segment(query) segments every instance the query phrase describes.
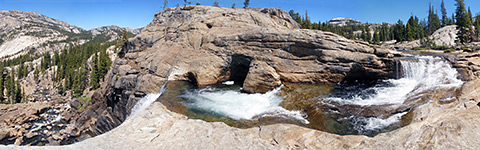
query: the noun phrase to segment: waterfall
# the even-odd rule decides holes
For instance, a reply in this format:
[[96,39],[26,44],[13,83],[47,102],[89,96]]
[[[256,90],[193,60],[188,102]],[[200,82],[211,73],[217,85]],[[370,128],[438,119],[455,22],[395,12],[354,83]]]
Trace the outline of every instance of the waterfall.
[[128,119],[134,116],[145,109],[158,99],[163,93],[166,89],[166,86],[169,80],[169,76],[170,76],[174,66],[182,56],[181,55],[177,55],[177,56],[175,59],[174,64],[172,64],[172,67],[168,70],[167,75],[166,81],[165,81],[160,90],[158,93],[152,93],[148,94],[144,97],[142,99],[138,100],[134,107],[131,109],[131,113],[130,114],[127,118]]
[[327,98],[327,100],[335,101],[340,103],[360,105],[363,106],[390,104],[402,104],[409,96],[435,89],[442,88],[460,88],[463,83],[461,80],[457,79],[457,71],[451,67],[449,63],[438,57],[426,56],[420,56],[408,59],[400,60],[402,74],[399,79],[391,79],[383,81],[388,84],[384,84],[376,86],[363,90],[366,91],[374,91],[369,93],[361,92],[353,96],[347,98],[343,97],[335,97]]
[[[405,59],[399,60],[399,69],[401,73],[399,78],[395,79],[384,80],[383,83],[363,90],[355,94],[349,93],[341,93],[337,95],[326,99],[328,101],[336,102],[340,104],[357,105],[364,107],[368,107],[378,105],[389,105],[389,107],[397,107],[402,105],[407,100],[418,100],[425,96],[425,93],[430,93],[438,90],[451,91],[459,88],[463,85],[463,81],[457,79],[457,71],[446,61],[439,57],[425,56],[418,56]],[[352,121],[355,130],[356,130],[362,134],[366,133],[379,131],[396,123],[397,123],[406,112],[399,112],[387,118],[356,116],[351,116],[344,118]],[[443,99],[450,99],[455,97],[444,96]],[[349,95],[343,97],[341,95]]]
[[160,97],[166,89],[166,85],[168,81],[168,79],[162,86],[159,92],[160,93],[152,93],[148,94],[144,97],[138,101],[132,109],[130,114],[127,118],[127,119],[132,117],[134,116],[145,109],[158,99],[158,97]]

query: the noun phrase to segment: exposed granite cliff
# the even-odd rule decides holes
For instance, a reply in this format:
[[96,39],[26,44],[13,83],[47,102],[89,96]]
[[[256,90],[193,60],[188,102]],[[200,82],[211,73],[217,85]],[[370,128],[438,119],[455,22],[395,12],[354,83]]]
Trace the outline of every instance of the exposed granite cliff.
[[353,41],[329,32],[316,31],[299,29],[299,25],[283,10],[270,8],[262,9],[233,9],[203,6],[196,6],[192,9],[184,10],[179,7],[166,9],[155,14],[153,22],[143,29],[141,33],[127,42],[126,46],[115,61],[110,72],[106,77],[106,83],[103,88],[95,93],[89,111],[82,112],[76,120],[78,125],[83,127],[79,131],[83,132],[85,137],[97,135],[109,131],[123,122],[136,102],[148,93],[157,93],[163,83],[167,80],[186,80],[197,86],[206,86],[229,80],[243,86],[244,92],[265,92],[279,86],[282,82],[303,83],[333,84],[346,80],[375,80],[395,77],[395,72],[394,62],[390,58],[394,56],[387,50],[376,47],[363,42]]

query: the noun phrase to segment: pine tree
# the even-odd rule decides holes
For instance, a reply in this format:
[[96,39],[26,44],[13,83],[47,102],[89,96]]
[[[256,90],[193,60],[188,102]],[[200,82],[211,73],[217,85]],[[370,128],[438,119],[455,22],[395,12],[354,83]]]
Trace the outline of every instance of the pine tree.
[[308,15],[308,11],[305,12],[305,17],[302,22],[304,23],[302,24],[301,24],[303,28],[307,29],[311,29],[313,28],[312,24],[310,20],[310,17]]
[[27,101],[27,97],[26,97],[24,88],[22,86],[21,93],[21,97],[22,101]]
[[373,42],[377,43],[380,42],[380,36],[378,30],[375,30],[373,37]]
[[59,56],[60,58],[59,53],[58,51],[55,51],[54,54],[52,65],[55,66],[59,64],[59,61],[60,59]]
[[430,35],[434,33],[435,31],[441,27],[441,24],[438,16],[434,11],[434,10],[433,6],[430,6],[429,10],[428,23],[427,30],[427,34]]
[[119,53],[118,52],[119,57],[123,57],[125,55],[127,47],[128,37],[129,39],[127,31],[124,28],[122,36],[120,43],[121,43],[120,45],[121,49]]
[[162,8],[163,9],[167,8],[168,4],[168,0],[164,0]]
[[22,92],[21,88],[22,89],[20,84],[17,79],[15,86],[16,84],[15,88],[16,86],[13,99],[15,103],[21,103],[22,99]]
[[469,43],[471,41],[470,36],[472,32],[472,23],[468,13],[465,7],[464,0],[454,0],[457,2],[456,5],[457,6],[455,15],[457,28],[458,32],[457,33],[457,41],[463,44]]
[[98,78],[99,72],[98,68],[99,70],[98,63],[99,65],[98,58],[97,54],[95,54],[93,58],[92,66],[92,70],[90,76],[90,85],[92,89],[97,89],[99,86],[99,82]]
[[24,74],[23,75],[24,71],[24,67],[23,63],[19,65],[17,73],[17,77],[20,79],[21,78],[23,78]]
[[299,13],[295,13],[295,11],[294,10],[290,10],[289,13],[292,18],[298,23],[301,24],[301,18]]
[[2,65],[0,67],[0,101],[2,101],[3,102],[5,94],[4,96],[4,93],[5,85],[4,87],[5,80],[4,71],[3,62]]
[[219,7],[219,4],[217,0],[215,0],[213,4],[214,5],[212,6]]
[[34,77],[37,81],[38,80],[39,74],[39,72],[38,67],[36,68],[34,68]]
[[245,0],[244,3],[244,8],[248,8],[250,0]]
[[449,23],[449,21],[447,15],[447,11],[445,5],[444,0],[442,0],[441,5],[442,21],[441,19],[442,23],[442,27],[448,25]]
[[51,63],[51,58],[49,53],[47,52],[43,54],[43,58],[41,62],[41,71],[43,72],[50,67]]
[[407,23],[406,28],[406,40],[409,41],[413,41],[417,36],[416,29],[417,31],[416,26],[419,23],[417,23],[415,18],[412,16],[411,16]]
[[470,7],[468,7],[468,18],[469,18],[471,22],[473,22],[473,18],[472,13]]
[[13,98],[14,98],[15,89],[14,76],[14,72],[16,72],[12,69],[9,74],[6,78],[6,82],[5,87],[6,85],[6,90],[7,96],[9,100],[9,103],[13,104],[14,102]]

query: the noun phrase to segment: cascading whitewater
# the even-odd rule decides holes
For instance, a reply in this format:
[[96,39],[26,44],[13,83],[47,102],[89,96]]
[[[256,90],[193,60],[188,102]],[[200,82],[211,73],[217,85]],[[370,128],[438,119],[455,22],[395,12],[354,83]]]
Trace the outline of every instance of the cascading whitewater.
[[[170,76],[173,69],[174,68],[172,64],[172,67],[168,70],[167,77],[167,78],[165,82],[162,86],[159,92],[160,93],[152,93],[148,94],[137,102],[133,108],[132,107],[131,112],[127,119],[132,117],[145,109],[158,99],[163,93],[166,90],[166,86],[169,80],[169,76]],[[175,59],[175,61],[174,63],[175,65],[182,56],[181,55],[177,55],[177,56]]]
[[[438,57],[426,56],[419,56],[406,59],[400,60],[402,75],[400,79],[393,79],[385,80],[386,84],[379,85],[366,89],[361,92],[349,97],[333,97],[327,98],[327,100],[337,102],[341,104],[346,104],[363,106],[365,107],[377,105],[387,105],[398,106],[402,104],[407,100],[421,93],[434,91],[440,89],[451,89],[460,88],[463,83],[461,80],[457,79],[457,71],[451,67],[449,63]],[[385,119],[373,117],[367,118],[362,116],[353,119],[353,122],[360,122],[361,126],[354,127],[359,130],[375,130],[387,127],[399,121],[402,115],[407,114],[403,112],[404,113],[399,113]],[[372,92],[363,92],[365,91],[374,91]]]
[[241,93],[240,90],[224,90],[213,88],[208,88],[197,90],[191,90],[180,96],[185,100],[184,104],[191,109],[214,112],[236,120],[252,120],[261,117],[271,116],[291,118],[299,120],[306,124],[310,123],[305,119],[305,115],[298,111],[293,111],[287,110],[278,105],[283,101],[282,97],[277,96],[277,94],[282,87],[277,88],[264,94],[259,93],[253,94]]
[[395,104],[401,104],[410,96],[422,92],[438,88],[459,88],[463,83],[461,80],[457,79],[457,71],[451,67],[449,63],[437,57],[425,56],[415,57],[411,59],[400,60],[403,74],[401,79],[391,79],[384,81],[390,84],[390,86],[379,85],[365,90],[370,91],[374,91],[373,94],[366,95],[362,93],[357,94],[350,98],[340,98],[336,97],[328,98],[328,100],[335,101],[342,103],[360,105],[365,106],[372,105]]
[[167,88],[165,88],[168,81],[168,79],[162,86],[159,92],[160,93],[152,93],[148,94],[144,97],[138,101],[132,109],[130,114],[127,118],[127,119],[132,117],[134,116],[145,109],[153,103],[157,99],[161,96],[166,89]]

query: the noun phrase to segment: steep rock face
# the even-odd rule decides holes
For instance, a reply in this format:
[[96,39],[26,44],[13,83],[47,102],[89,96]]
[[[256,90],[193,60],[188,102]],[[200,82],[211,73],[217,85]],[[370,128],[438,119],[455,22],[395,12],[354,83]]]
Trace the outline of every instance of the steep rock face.
[[235,81],[235,83],[243,84],[247,92],[265,92],[274,88],[284,82],[318,83],[331,84],[346,80],[374,80],[394,77],[393,60],[387,58],[392,56],[388,50],[372,46],[366,43],[349,40],[343,37],[327,32],[298,29],[299,25],[284,11],[279,9],[232,9],[202,6],[197,6],[190,10],[183,10],[179,7],[166,9],[157,13],[153,21],[137,36],[129,40],[126,46],[120,53],[106,79],[107,85],[96,95],[105,95],[96,99],[91,111],[84,114],[97,114],[90,120],[79,121],[79,123],[91,122],[85,130],[95,130],[95,134],[102,133],[111,129],[124,120],[137,100],[149,93],[157,93],[165,80],[186,80],[197,86],[206,86],[229,80]]

